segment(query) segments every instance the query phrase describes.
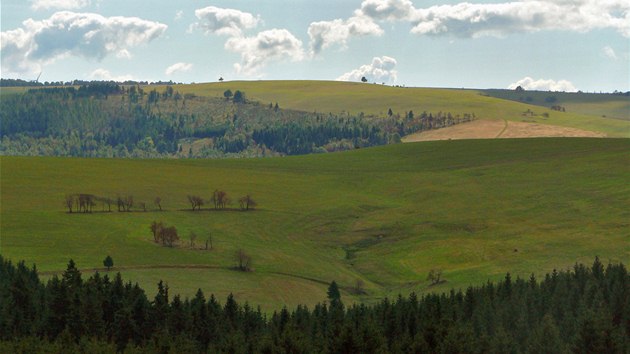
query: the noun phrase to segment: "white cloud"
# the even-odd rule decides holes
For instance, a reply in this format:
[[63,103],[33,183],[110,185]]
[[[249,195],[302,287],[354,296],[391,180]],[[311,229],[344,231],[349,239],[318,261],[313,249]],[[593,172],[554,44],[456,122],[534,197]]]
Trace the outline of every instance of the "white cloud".
[[121,49],[116,53],[116,57],[120,59],[130,59],[132,56],[130,52],[126,49]]
[[246,75],[251,75],[255,74],[270,61],[288,59],[294,61],[299,61],[304,59],[304,52],[302,42],[285,29],[270,29],[272,30],[263,31],[252,37],[234,37],[229,39],[225,44],[225,49],[241,54],[241,63],[235,64],[235,68],[238,73],[242,73]]
[[73,9],[77,9],[85,7],[90,5],[90,0],[32,0],[31,8],[34,10],[61,9],[67,9],[65,10]]
[[41,66],[67,56],[78,56],[90,59],[100,60],[111,54],[121,57],[126,57],[130,56],[128,49],[151,41],[163,34],[167,28],[167,25],[134,17],[104,17],[98,14],[90,13],[77,13],[64,11],[54,13],[49,19],[38,21],[31,19],[24,21],[22,27],[1,33],[2,69],[15,73],[41,70]]
[[350,37],[373,35],[379,36],[383,34],[383,30],[373,21],[369,18],[362,16],[355,16],[345,20],[341,19],[337,19],[330,21],[326,21],[314,22],[309,25],[308,32],[310,39],[310,50],[313,55],[317,54],[322,50],[334,44],[339,44],[345,48]]
[[608,58],[613,60],[617,60],[618,58],[617,54],[616,53],[613,48],[609,46],[605,46],[602,50],[603,54]]
[[184,13],[183,10],[178,10],[175,15],[174,20],[177,21],[183,18]]
[[114,81],[121,82],[134,80],[134,79],[132,75],[127,75],[113,76],[108,70],[101,68],[99,68],[92,72],[89,76],[92,79],[97,80]]
[[461,37],[504,36],[512,33],[533,32],[548,30],[555,30],[585,32],[597,29],[613,29],[626,37],[630,37],[630,3],[626,0],[523,0],[513,2],[484,4],[462,3],[451,5],[441,5],[415,10],[411,20],[413,27],[411,32],[421,35],[438,35],[449,34]]
[[195,10],[195,15],[200,21],[193,26],[201,29],[207,34],[212,34],[234,36],[241,36],[244,30],[254,28],[258,25],[260,21],[259,17],[256,17],[250,13],[243,12],[235,9],[220,8],[213,6],[210,6]]
[[561,80],[557,81],[549,79],[541,79],[535,80],[530,77],[526,77],[518,81],[509,85],[507,89],[516,89],[519,85],[526,90],[547,91],[573,92],[577,92],[577,88],[569,81],[565,80]]
[[394,83],[397,78],[397,72],[395,69],[397,62],[394,58],[386,56],[372,58],[371,64],[363,65],[359,68],[346,73],[337,78],[338,81],[360,81],[362,77],[366,77],[367,80],[371,82],[377,82]]
[[389,20],[389,21],[410,19],[412,17],[416,10],[410,0],[366,0],[361,3],[361,8],[357,10],[357,14],[369,17],[376,20]]
[[165,70],[165,74],[168,76],[178,72],[186,72],[190,71],[193,67],[193,63],[188,63],[180,62],[174,64],[170,66]]

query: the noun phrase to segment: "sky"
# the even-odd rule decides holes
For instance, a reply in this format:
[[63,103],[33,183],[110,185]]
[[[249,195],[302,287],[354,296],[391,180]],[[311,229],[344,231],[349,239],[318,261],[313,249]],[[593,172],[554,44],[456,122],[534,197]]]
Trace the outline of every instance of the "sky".
[[630,0],[471,0],[467,2],[426,0],[292,0],[169,1],[111,0],[1,0],[1,77],[43,81],[97,80],[138,81],[215,82],[221,77],[227,80],[335,80],[358,81],[364,76],[370,82],[419,87],[485,88],[514,88],[519,85],[526,89],[595,92],[630,91]]

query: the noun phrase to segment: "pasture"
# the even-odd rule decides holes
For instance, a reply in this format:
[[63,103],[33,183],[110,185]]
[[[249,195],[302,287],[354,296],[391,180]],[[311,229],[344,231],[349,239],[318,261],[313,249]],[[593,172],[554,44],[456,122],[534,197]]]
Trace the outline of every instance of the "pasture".
[[[160,278],[168,283],[172,292],[192,296],[198,287],[223,299],[232,291],[238,300],[261,305],[264,311],[324,300],[328,282],[337,280],[346,301],[366,301],[407,292],[444,291],[503,277],[508,272],[522,277],[570,267],[576,262],[590,262],[596,254],[604,260],[630,262],[630,184],[630,140],[622,139],[549,138],[442,141],[392,145],[340,153],[261,159],[201,160],[149,160],[1,157],[1,226],[0,253],[11,260],[34,263],[45,276],[63,271],[70,257],[83,269],[102,268],[105,256],[109,254],[125,279],[139,283],[151,293]],[[147,202],[149,211],[67,213],[63,203],[65,194],[88,193],[102,196],[133,195],[135,200]],[[197,194],[207,200],[216,188],[227,191],[234,201],[249,192],[260,206],[254,211],[213,211],[208,207],[192,213],[186,195]],[[154,243],[148,226],[155,220],[177,227],[182,243],[172,249]],[[234,254],[242,248],[253,258],[253,272],[236,272]],[[441,269],[446,282],[432,287],[426,278],[430,269]],[[157,211],[151,202],[160,195],[165,211]],[[210,234],[214,250],[199,249]],[[189,247],[189,233],[197,233],[196,250]],[[356,290],[358,282],[362,284],[362,292]]]

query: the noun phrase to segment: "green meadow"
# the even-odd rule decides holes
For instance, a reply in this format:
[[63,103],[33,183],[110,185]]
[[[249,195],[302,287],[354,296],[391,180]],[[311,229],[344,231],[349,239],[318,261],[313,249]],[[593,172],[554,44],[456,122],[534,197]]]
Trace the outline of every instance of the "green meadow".
[[[606,133],[610,137],[630,137],[630,98],[623,96],[592,94],[574,94],[539,92],[516,93],[511,90],[486,90],[395,87],[373,84],[331,81],[239,81],[182,85],[175,86],[175,89],[183,93],[193,93],[200,96],[215,97],[223,97],[223,92],[228,89],[244,91],[248,98],[265,104],[277,102],[280,107],[302,111],[339,114],[346,113],[353,115],[363,113],[368,116],[385,117],[390,109],[403,117],[410,109],[417,114],[424,111],[435,113],[441,111],[455,114],[474,113],[478,119],[504,119],[510,121],[521,121],[575,128]],[[566,112],[553,111],[549,107],[554,104],[561,104],[567,108]],[[532,103],[518,102],[518,95],[522,96],[533,95]],[[551,104],[543,100],[550,95],[558,96],[558,102]],[[528,111],[533,111],[535,115],[523,114]]]
[[[267,311],[301,303],[312,304],[325,299],[327,285],[334,279],[340,284],[345,301],[369,301],[399,293],[441,291],[502,278],[508,272],[522,277],[570,267],[576,262],[590,263],[596,255],[606,261],[630,263],[630,139],[538,139],[443,141],[393,145],[338,153],[262,159],[200,160],[155,160],[1,157],[0,253],[11,260],[35,263],[44,277],[63,271],[70,257],[83,269],[102,268],[105,256],[110,254],[125,279],[139,283],[151,293],[160,278],[169,284],[171,292],[192,296],[198,287],[223,299],[232,291],[238,300],[260,305]],[[101,196],[133,195],[136,202],[145,201],[150,208],[146,213],[135,207],[132,212],[103,212],[100,203],[92,214],[68,214],[63,204],[65,194],[89,193]],[[213,211],[206,204],[204,210],[192,212],[185,196],[195,193],[207,200],[216,188],[227,191],[234,201],[249,192],[259,205],[255,211]],[[149,226],[153,220],[176,226],[181,238],[179,247],[169,248],[153,243]],[[253,258],[253,272],[234,271],[236,250],[243,249]],[[431,269],[441,269],[445,282],[432,287],[426,276]],[[160,195],[164,211],[157,211],[152,201]],[[208,236],[212,238],[213,250],[202,250]],[[198,235],[195,249],[190,247],[190,233]],[[362,283],[363,292],[356,291],[357,283]]]

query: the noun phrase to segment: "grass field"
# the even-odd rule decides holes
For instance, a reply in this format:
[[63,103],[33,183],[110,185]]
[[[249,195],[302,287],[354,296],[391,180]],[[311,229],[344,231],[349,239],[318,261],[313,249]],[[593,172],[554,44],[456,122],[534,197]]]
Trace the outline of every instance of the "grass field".
[[[126,279],[140,282],[152,297],[158,279],[167,281],[173,292],[192,296],[198,287],[223,299],[231,291],[238,299],[261,305],[266,311],[300,303],[312,304],[324,299],[328,282],[339,281],[346,301],[370,301],[383,296],[409,292],[442,291],[502,277],[508,272],[525,277],[533,272],[540,275],[555,268],[567,268],[577,261],[590,262],[598,254],[602,259],[630,263],[630,140],[626,139],[508,139],[428,142],[395,145],[330,154],[263,159],[207,160],[135,160],[1,157],[0,252],[10,259],[35,263],[44,274],[62,271],[70,257],[83,269],[100,268],[105,255],[110,254]],[[166,211],[95,213],[88,215],[66,214],[62,201],[67,193],[90,193],[106,196],[132,194],[135,200],[149,202],[159,195]],[[234,199],[249,192],[259,203],[258,210],[250,212],[188,211],[187,194],[198,194],[207,199],[215,188],[225,189]],[[191,231],[196,233],[198,246],[211,233],[214,245],[213,251],[194,250],[185,245],[171,249],[153,244],[149,226],[154,219],[176,226],[185,244]],[[241,247],[253,257],[254,272],[234,272],[234,252]],[[431,268],[442,268],[446,283],[431,288],[426,278]],[[363,281],[366,295],[351,294],[357,280]]]
[[[185,93],[192,93],[202,96],[223,97],[223,92],[228,89],[244,91],[249,98],[265,103],[278,103],[280,107],[310,112],[363,114],[385,117],[390,107],[394,113],[403,116],[411,109],[415,114],[425,111],[435,113],[441,111],[454,114],[474,113],[479,119],[503,119],[511,121],[521,121],[575,128],[605,133],[612,137],[630,137],[630,118],[616,119],[601,117],[608,114],[612,117],[625,117],[630,115],[630,98],[621,96],[586,94],[576,95],[552,93],[560,97],[559,102],[567,107],[568,112],[559,112],[550,110],[547,103],[541,106],[534,105],[537,101],[544,102],[544,98],[536,96],[533,104],[529,104],[513,101],[512,91],[504,90],[474,90],[394,87],[381,85],[332,81],[235,81],[230,82],[183,85],[176,86],[176,90]],[[487,92],[509,95],[501,98],[491,97]],[[534,116],[522,114],[529,110],[535,112]],[[564,97],[572,97],[570,101]],[[541,95],[551,95],[544,92]]]
[[[513,90],[487,90],[483,92],[493,97],[509,100],[517,101],[530,100],[529,104],[546,107],[554,105],[559,105],[565,107],[567,111],[581,114],[598,116],[604,118],[630,120],[630,97],[622,95],[602,94],[576,93],[535,91],[517,92]],[[556,100],[549,103],[548,98],[552,98]]]

